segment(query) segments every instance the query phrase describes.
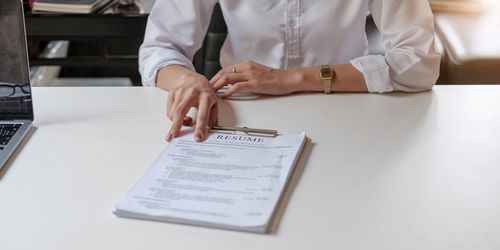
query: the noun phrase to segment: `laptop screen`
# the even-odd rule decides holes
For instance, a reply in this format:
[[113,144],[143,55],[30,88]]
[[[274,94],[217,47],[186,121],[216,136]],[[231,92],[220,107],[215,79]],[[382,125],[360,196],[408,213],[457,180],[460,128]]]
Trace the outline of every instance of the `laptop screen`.
[[0,0],[0,119],[32,119],[33,115],[28,60],[24,20],[23,6],[21,0]]

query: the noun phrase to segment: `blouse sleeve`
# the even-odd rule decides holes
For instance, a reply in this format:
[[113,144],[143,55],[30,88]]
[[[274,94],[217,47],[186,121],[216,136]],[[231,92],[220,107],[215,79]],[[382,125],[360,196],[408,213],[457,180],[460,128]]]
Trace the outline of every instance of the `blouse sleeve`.
[[190,69],[195,70],[192,62],[194,54],[201,46],[210,21],[213,10],[217,0],[160,0],[156,1],[148,18],[144,41],[139,50],[139,68],[142,78],[142,84],[145,86],[156,86],[156,77],[158,70],[169,65],[181,65]]
[[363,74],[369,91],[381,93],[394,91],[415,92],[428,90],[432,88],[439,75],[440,56],[435,47],[434,18],[427,0],[370,0],[369,9],[376,25],[382,34],[385,50],[385,55],[369,55],[352,60],[351,64]]

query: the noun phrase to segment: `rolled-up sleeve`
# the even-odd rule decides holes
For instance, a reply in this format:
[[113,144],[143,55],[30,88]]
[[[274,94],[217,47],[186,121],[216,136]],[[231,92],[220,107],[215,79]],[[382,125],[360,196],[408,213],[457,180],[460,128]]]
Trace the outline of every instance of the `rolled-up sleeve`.
[[440,56],[435,47],[434,19],[427,0],[370,0],[369,9],[384,41],[385,55],[369,55],[351,60],[351,64],[363,74],[369,91],[381,93],[394,91],[415,92],[429,90],[434,86],[439,75]]
[[141,46],[139,52],[139,69],[142,79],[143,86],[156,86],[156,78],[158,70],[169,65],[180,65],[195,70],[192,62],[194,54],[201,46],[210,21],[213,10],[217,0],[157,0],[149,16],[143,44]]

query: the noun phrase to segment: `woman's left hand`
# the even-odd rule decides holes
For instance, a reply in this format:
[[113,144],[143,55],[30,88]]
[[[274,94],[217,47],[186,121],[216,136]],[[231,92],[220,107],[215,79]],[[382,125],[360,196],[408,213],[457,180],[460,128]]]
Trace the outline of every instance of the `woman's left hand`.
[[224,94],[224,97],[229,97],[240,91],[250,91],[255,93],[273,95],[286,95],[294,92],[299,91],[298,86],[300,82],[299,75],[295,74],[292,70],[284,70],[271,68],[251,61],[245,61],[245,62],[225,67],[218,72],[210,81],[213,88],[217,91],[227,85],[231,84],[232,86],[227,89]]

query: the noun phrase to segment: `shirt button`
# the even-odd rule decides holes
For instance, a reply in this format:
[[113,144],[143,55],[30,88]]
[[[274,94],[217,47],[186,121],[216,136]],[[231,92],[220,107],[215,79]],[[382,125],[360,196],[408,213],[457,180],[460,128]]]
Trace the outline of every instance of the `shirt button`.
[[289,25],[291,26],[295,26],[296,25],[296,21],[294,19],[290,19],[292,20],[289,20]]

